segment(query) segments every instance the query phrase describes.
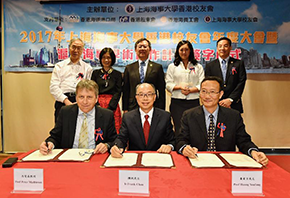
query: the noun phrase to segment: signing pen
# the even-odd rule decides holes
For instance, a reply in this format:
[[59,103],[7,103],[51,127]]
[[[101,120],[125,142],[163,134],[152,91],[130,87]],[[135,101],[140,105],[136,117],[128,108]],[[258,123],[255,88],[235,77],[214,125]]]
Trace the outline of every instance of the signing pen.
[[47,152],[48,154],[51,150],[47,147],[49,147],[48,142],[49,141],[45,141],[46,143],[47,148],[48,148]]

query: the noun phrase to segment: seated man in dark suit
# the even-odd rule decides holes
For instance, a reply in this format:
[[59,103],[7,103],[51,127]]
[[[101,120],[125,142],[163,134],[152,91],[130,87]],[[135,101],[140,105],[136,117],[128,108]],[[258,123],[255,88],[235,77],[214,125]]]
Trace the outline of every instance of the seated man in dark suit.
[[218,105],[219,101],[223,94],[222,88],[223,84],[221,78],[209,76],[210,77],[205,77],[201,84],[200,95],[200,99],[203,105],[195,108],[190,109],[184,112],[181,121],[181,127],[180,132],[177,137],[177,142],[176,149],[179,153],[191,158],[195,158],[198,150],[203,151],[235,151],[236,147],[237,146],[241,152],[253,157],[258,162],[267,166],[268,160],[265,154],[258,151],[258,147],[251,141],[250,135],[246,132],[242,117],[238,111]]
[[96,105],[98,98],[98,85],[94,81],[85,79],[79,82],[76,88],[76,104],[64,106],[61,110],[54,128],[50,131],[50,135],[40,146],[40,152],[45,155],[53,148],[85,148],[94,149],[94,153],[104,153],[108,151],[112,143],[117,136],[114,124],[114,117],[112,111],[102,108]]
[[139,108],[128,112],[123,115],[122,125],[114,146],[111,149],[111,153],[113,157],[122,157],[122,153],[127,145],[127,142],[129,142],[128,150],[145,150],[156,151],[163,153],[170,153],[174,148],[175,136],[173,131],[173,127],[171,121],[170,113],[155,107],[153,109],[153,104],[156,98],[156,94],[155,89],[153,84],[144,83],[137,85],[136,90],[136,96],[135,96],[139,106]]

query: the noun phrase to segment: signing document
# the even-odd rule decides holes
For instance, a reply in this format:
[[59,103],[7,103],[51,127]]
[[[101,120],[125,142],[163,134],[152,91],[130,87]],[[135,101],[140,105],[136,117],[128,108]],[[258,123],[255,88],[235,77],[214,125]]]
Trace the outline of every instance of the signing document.
[[198,168],[209,167],[224,167],[225,165],[217,156],[217,155],[210,153],[199,153],[197,158],[193,159],[189,158],[191,165]]

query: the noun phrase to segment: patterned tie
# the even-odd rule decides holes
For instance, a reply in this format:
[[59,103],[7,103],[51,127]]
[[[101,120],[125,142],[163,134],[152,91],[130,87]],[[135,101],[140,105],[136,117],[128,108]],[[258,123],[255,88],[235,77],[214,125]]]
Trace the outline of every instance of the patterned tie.
[[208,149],[206,150],[211,151],[216,151],[215,140],[214,133],[214,129],[215,129],[213,120],[213,116],[212,114],[208,117],[210,117],[210,122],[208,132]]
[[145,115],[145,120],[143,128],[144,135],[146,144],[147,145],[149,135],[150,127],[149,120],[148,122],[149,115]]
[[84,114],[84,119],[81,127],[79,139],[79,143],[78,148],[88,148],[88,129],[87,118],[87,114]]
[[140,79],[141,83],[143,83],[145,78],[144,70],[145,64],[145,63],[143,60],[140,64]]
[[226,60],[223,59],[222,62],[222,72],[224,83],[226,81],[226,77],[227,69]]

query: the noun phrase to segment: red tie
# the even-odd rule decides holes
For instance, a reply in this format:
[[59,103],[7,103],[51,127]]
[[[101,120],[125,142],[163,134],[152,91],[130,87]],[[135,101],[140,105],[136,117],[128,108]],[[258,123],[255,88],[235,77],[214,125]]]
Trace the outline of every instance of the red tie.
[[148,119],[149,115],[145,115],[145,120],[143,128],[144,135],[146,144],[147,145],[149,134],[150,129],[150,125],[148,121]]

